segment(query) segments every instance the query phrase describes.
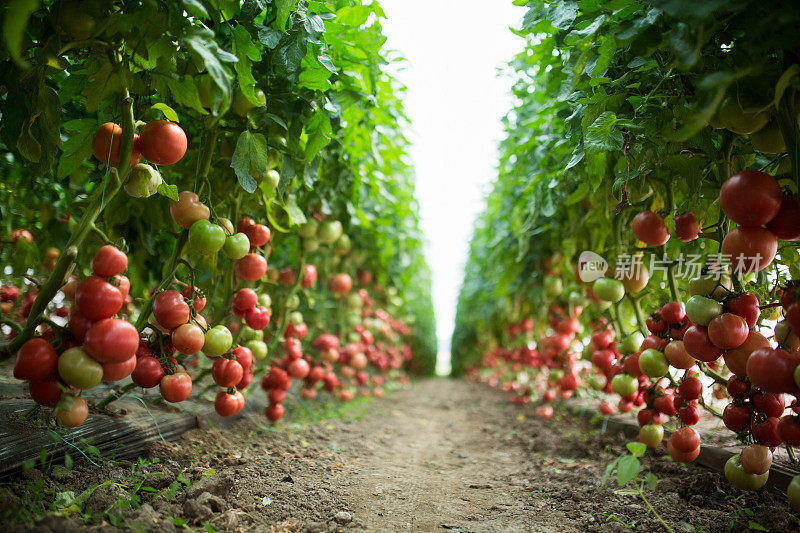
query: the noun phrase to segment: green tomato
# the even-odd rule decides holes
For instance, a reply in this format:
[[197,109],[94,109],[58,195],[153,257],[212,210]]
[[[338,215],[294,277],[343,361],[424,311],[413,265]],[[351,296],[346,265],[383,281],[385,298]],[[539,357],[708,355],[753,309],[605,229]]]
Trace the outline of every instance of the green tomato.
[[664,353],[654,349],[646,349],[639,355],[638,363],[642,373],[651,378],[657,378],[665,375],[670,367]]
[[304,319],[303,314],[298,311],[294,311],[288,315],[288,320],[294,325],[298,325],[302,323],[303,323]]
[[655,448],[662,442],[664,434],[664,428],[660,425],[650,423],[640,427],[639,437],[642,442],[647,446],[651,448]]
[[298,230],[298,234],[301,238],[306,239],[311,239],[316,237],[317,231],[319,226],[318,222],[314,219],[309,219],[308,221],[300,226]]
[[586,298],[580,293],[576,291],[569,292],[568,301],[569,305],[574,307],[581,306],[581,307],[586,305]]
[[622,342],[619,347],[620,352],[624,355],[628,355],[633,353],[639,350],[643,341],[644,341],[644,337],[641,332],[635,331],[626,337]]
[[769,471],[759,475],[755,474],[751,474],[745,471],[741,463],[741,458],[738,453],[728,459],[724,468],[725,476],[732,485],[743,490],[757,490],[764,486],[769,476]]
[[299,297],[297,294],[291,294],[287,299],[285,304],[287,309],[292,310],[296,309],[299,305],[300,302]]
[[357,293],[350,293],[347,298],[347,307],[351,309],[359,309],[363,306],[363,302],[361,296]]
[[792,509],[796,512],[800,512],[800,475],[798,475],[793,477],[787,489],[787,498],[790,505]]
[[600,278],[594,282],[593,291],[596,297],[602,301],[611,302],[618,302],[625,296],[625,288],[621,281],[609,278]]
[[304,251],[309,252],[313,252],[318,250],[320,245],[319,246],[319,241],[315,238],[308,238],[306,239],[302,239],[301,243]]
[[709,274],[689,281],[688,287],[688,291],[690,295],[708,296],[716,300],[722,300],[728,296],[732,290],[732,282],[730,277],[726,274],[719,275]]
[[352,245],[349,237],[347,234],[343,234],[333,243],[333,252],[338,255],[346,255],[350,250]]
[[58,372],[60,377],[68,384],[81,389],[89,389],[96,386],[101,382],[103,375],[103,369],[102,365],[91,357],[81,347],[73,347],[62,353],[58,360]]
[[707,326],[711,320],[723,312],[723,305],[715,300],[704,296],[696,295],[690,298],[686,303],[686,315],[692,323],[703,326]]
[[250,246],[250,242],[247,236],[243,233],[235,233],[226,237],[223,247],[223,251],[226,256],[233,260],[237,260],[242,258],[249,252]]
[[203,352],[210,357],[217,357],[229,351],[233,342],[232,334],[225,326],[219,325],[208,329],[205,334],[204,341]]
[[[235,113],[241,116],[246,116],[247,112],[257,106],[246,97],[240,87],[237,87],[234,93],[234,97],[232,107]],[[264,106],[266,103],[266,96],[263,90],[259,89],[255,89],[254,92],[259,106]]]
[[127,194],[132,197],[141,198],[146,198],[156,193],[159,185],[163,182],[162,177],[156,169],[144,163],[137,163],[131,170],[123,186]]
[[245,346],[250,349],[253,355],[254,359],[258,360],[262,360],[266,358],[267,354],[267,344],[260,340],[250,340],[245,343]]
[[217,252],[222,249],[226,241],[225,233],[222,227],[212,223],[207,220],[202,219],[193,223],[189,230],[188,241],[189,246],[196,251],[202,254],[212,254]]
[[551,276],[545,276],[543,284],[544,286],[545,293],[550,296],[553,297],[560,295],[563,289],[562,281],[559,277]]
[[612,304],[611,302],[604,301],[600,301],[598,302],[592,302],[596,310],[601,312],[605,310],[610,308]]
[[276,170],[272,169],[264,173],[264,181],[270,189],[275,190],[277,189],[280,182],[280,174]]
[[252,340],[263,340],[264,334],[262,330],[255,330],[251,328],[244,324],[241,329],[240,339],[245,342]]
[[343,228],[341,222],[334,220],[332,221],[326,221],[320,224],[317,230],[316,235],[319,241],[324,244],[333,244],[343,233]]
[[258,295],[258,304],[267,308],[271,308],[272,302],[270,295],[267,293],[262,293]]
[[605,387],[606,379],[602,376],[598,374],[594,374],[589,375],[586,381],[591,388],[595,390],[601,390]]
[[614,376],[611,382],[611,387],[613,392],[621,396],[628,396],[638,391],[638,379],[628,374],[621,373]]

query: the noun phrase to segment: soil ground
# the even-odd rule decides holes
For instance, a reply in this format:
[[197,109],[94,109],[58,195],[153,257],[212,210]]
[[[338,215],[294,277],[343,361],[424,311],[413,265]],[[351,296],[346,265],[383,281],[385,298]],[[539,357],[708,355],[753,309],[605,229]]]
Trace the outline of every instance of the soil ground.
[[[613,478],[602,488],[601,483],[606,466],[624,452],[625,439],[563,414],[546,421],[533,417],[533,407],[510,405],[507,396],[481,385],[462,381],[430,379],[416,383],[381,400],[357,402],[339,418],[286,429],[266,427],[261,417],[241,419],[229,430],[201,429],[190,431],[177,443],[159,443],[137,462],[117,461],[82,462],[71,469],[28,470],[0,489],[0,515],[10,531],[112,531],[118,527],[138,531],[200,530],[211,531],[332,531],[341,529],[443,531],[655,531],[664,530],[640,496],[619,491]],[[643,457],[643,471],[657,475],[657,489],[646,492],[649,503],[675,531],[740,531],[752,528],[773,531],[800,531],[800,525],[780,496],[765,492],[745,494],[731,488],[721,475],[694,465],[681,466],[663,459],[663,448]]]

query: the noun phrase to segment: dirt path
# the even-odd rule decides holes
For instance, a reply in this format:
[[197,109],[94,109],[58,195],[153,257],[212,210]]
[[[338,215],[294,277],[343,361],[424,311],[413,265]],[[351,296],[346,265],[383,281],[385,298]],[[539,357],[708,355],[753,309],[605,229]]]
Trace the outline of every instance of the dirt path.
[[[549,422],[533,417],[533,406],[513,406],[506,395],[478,384],[451,380],[425,380],[381,400],[352,405],[342,416],[298,428],[289,424],[276,429],[266,426],[261,414],[241,419],[230,430],[200,429],[185,433],[180,442],[154,445],[140,462],[102,460],[98,467],[84,463],[70,470],[57,469],[47,474],[32,469],[0,489],[0,522],[17,523],[7,531],[64,532],[92,530],[112,531],[111,525],[134,531],[244,531],[334,531],[353,528],[374,531],[617,531],[663,531],[639,496],[615,492],[613,481],[605,488],[600,485],[605,466],[624,451],[625,437],[607,434],[576,419],[558,414]],[[720,475],[693,465],[684,466],[663,460],[664,450],[657,450],[642,459],[643,468],[659,477],[656,491],[648,493],[649,501],[675,531],[741,531],[754,523],[770,531],[800,530],[782,498],[765,492],[744,494],[731,488]],[[67,491],[87,497],[70,505],[64,515],[36,518],[60,508],[52,500]]]

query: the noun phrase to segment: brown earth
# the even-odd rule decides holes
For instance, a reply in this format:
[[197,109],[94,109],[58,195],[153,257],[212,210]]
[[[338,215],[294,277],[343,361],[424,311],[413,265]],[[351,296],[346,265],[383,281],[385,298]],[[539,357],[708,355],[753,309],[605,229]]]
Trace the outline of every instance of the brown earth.
[[[505,395],[477,384],[448,380],[425,380],[381,400],[354,404],[340,418],[286,429],[266,427],[261,417],[240,419],[230,430],[199,429],[186,433],[180,442],[154,446],[140,462],[101,461],[97,467],[85,462],[68,471],[59,467],[46,474],[31,469],[0,489],[0,515],[13,531],[70,531],[127,529],[140,531],[191,530],[328,531],[342,529],[444,531],[658,531],[664,529],[639,495],[619,493],[613,477],[605,488],[600,485],[606,466],[624,451],[625,438],[608,434],[568,416],[547,421],[534,418],[532,406],[512,406]],[[753,526],[775,531],[800,530],[782,498],[767,492],[744,494],[731,488],[720,475],[693,465],[684,466],[663,460],[663,448],[643,458],[643,469],[658,476],[657,490],[645,492],[650,504],[675,531],[741,531]]]

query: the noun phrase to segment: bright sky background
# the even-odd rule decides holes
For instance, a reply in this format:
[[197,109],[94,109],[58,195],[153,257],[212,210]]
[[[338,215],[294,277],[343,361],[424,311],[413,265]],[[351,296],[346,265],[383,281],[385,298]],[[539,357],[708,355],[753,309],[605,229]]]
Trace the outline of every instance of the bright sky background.
[[433,299],[441,350],[449,352],[449,340],[453,330],[457,297],[463,274],[475,217],[483,207],[483,199],[496,172],[497,146],[502,137],[501,119],[511,107],[510,78],[498,76],[498,71],[523,47],[523,41],[508,29],[519,26],[525,8],[513,6],[509,0],[382,0],[381,4],[388,18],[382,21],[389,48],[396,50],[407,59],[404,69],[394,74],[409,88],[404,103],[413,127],[409,137],[413,144],[411,154],[417,177],[417,196],[421,205],[421,222],[428,243],[426,256],[433,272]]

